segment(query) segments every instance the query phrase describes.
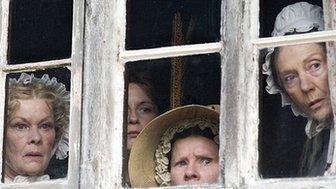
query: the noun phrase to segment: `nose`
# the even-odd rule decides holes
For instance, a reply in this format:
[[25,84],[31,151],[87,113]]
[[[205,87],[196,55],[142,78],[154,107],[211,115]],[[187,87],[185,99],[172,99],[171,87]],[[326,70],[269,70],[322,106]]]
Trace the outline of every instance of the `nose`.
[[41,143],[41,141],[42,137],[40,132],[38,128],[31,128],[29,132],[29,144],[37,144]]
[[137,112],[132,110],[129,110],[128,113],[128,124],[137,124],[139,122],[139,118]]
[[312,81],[312,78],[308,77],[310,76],[302,75],[300,78],[300,86],[302,91],[304,92],[308,92],[314,89],[314,85]]
[[197,169],[194,164],[189,164],[186,169],[185,173],[184,178],[186,182],[191,181],[196,181],[200,179],[200,176],[197,170]]

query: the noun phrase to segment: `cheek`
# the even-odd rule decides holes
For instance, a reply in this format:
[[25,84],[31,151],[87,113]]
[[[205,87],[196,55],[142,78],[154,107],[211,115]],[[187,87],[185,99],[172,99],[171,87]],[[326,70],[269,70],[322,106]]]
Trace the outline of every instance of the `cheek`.
[[21,151],[24,147],[26,143],[25,140],[25,135],[21,134],[19,135],[14,132],[9,131],[7,132],[6,143],[6,150],[9,150],[10,152]]
[[49,151],[51,151],[55,143],[55,136],[56,138],[55,130],[51,131],[47,133],[44,134],[43,137],[44,142],[45,146],[48,150]]
[[145,115],[141,117],[140,118],[140,122],[142,129],[152,120],[156,117],[156,114],[152,113],[150,114]]
[[171,168],[170,172],[171,180],[171,181],[173,185],[177,183],[181,180],[182,180],[184,174],[182,173],[183,172],[175,168]]
[[24,149],[26,145],[25,137],[20,137],[15,134],[11,133],[7,133],[6,142],[6,149],[5,153],[7,161],[14,161],[14,162],[19,159],[24,152]]
[[218,164],[214,164],[213,166],[209,167],[208,167],[202,171],[203,175],[203,176],[207,181],[208,182],[216,182],[218,181],[219,173],[219,169]]

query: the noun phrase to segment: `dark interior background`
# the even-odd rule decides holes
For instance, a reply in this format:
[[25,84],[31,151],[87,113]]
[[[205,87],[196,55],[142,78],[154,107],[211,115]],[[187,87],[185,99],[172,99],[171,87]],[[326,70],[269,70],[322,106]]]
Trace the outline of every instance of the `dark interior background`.
[[[181,105],[194,104],[199,104],[203,105],[216,104],[220,104],[220,81],[221,77],[220,72],[220,54],[207,54],[203,55],[180,57],[185,60],[185,65],[183,75],[182,90],[183,92]],[[126,64],[126,75],[136,72],[145,72],[151,76],[152,83],[155,85],[155,89],[159,92],[155,93],[158,97],[157,101],[161,113],[170,110],[170,94],[171,58],[164,59],[132,62]]]
[[150,48],[166,46],[171,46],[172,30],[173,20],[175,12],[180,12],[182,22],[181,26],[183,31],[183,35],[186,36],[190,20],[192,17],[195,21],[193,32],[191,33],[189,41],[186,41],[182,44],[190,44],[220,41],[220,8],[221,0],[182,0],[184,1],[177,0],[173,1],[161,0],[127,0],[127,14],[126,49],[133,49]]
[[[260,91],[261,122],[259,132],[259,156],[260,154],[259,168],[261,176],[265,178],[293,177],[297,177],[301,153],[306,136],[304,132],[304,128],[306,123],[306,119],[300,116],[295,118],[289,106],[281,108],[281,99],[280,94],[274,95],[268,94],[265,89],[266,83],[266,76],[260,73],[262,77],[261,81],[262,83]],[[293,0],[260,0],[260,37],[270,37],[273,29],[276,16],[285,6],[301,1]],[[307,0],[306,2],[321,6],[323,1],[317,0]],[[264,59],[266,51],[261,51],[260,64],[264,63]]]
[[9,41],[8,56],[9,64],[18,64],[30,62],[46,61],[47,60],[69,58],[71,55],[72,27],[72,18],[73,0],[11,0],[10,5],[9,36]]

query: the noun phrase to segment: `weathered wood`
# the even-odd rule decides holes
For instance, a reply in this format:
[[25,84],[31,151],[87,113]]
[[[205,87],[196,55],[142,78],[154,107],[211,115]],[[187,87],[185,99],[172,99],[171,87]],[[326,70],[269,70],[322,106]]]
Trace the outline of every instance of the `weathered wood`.
[[261,180],[255,184],[251,184],[248,188],[255,189],[298,189],[298,188],[302,189],[306,189],[327,188],[331,188],[329,189],[335,188],[336,182],[336,181],[335,177],[313,177],[309,178],[299,178],[291,179],[293,178],[279,179],[269,179]]
[[274,47],[290,45],[304,44],[311,43],[320,42],[324,42],[327,40],[333,39],[336,40],[336,32],[334,31],[323,31],[319,32],[315,32],[303,34],[292,35],[276,37],[272,37],[256,39],[252,40],[252,43],[258,47],[260,49]]
[[125,23],[125,6],[126,1],[116,0],[87,0],[85,10],[85,27],[84,50],[84,72],[83,95],[82,148],[82,153],[80,184],[80,188],[84,189],[103,188],[121,188],[122,162],[122,134],[123,130],[124,72],[124,63],[120,62],[118,56],[120,49],[125,40],[125,35],[124,31]]
[[2,185],[0,188],[5,189],[47,189],[45,188],[52,189],[67,189],[69,188],[68,183],[66,179],[55,179],[57,180],[46,181],[31,183],[17,183]]
[[67,188],[79,188],[80,178],[80,161],[81,137],[82,99],[83,59],[83,48],[84,22],[84,0],[73,0],[73,14],[72,45],[71,68],[71,99],[70,110],[69,145],[68,173],[68,184]]
[[188,45],[174,46],[149,49],[139,50],[133,50],[121,51],[120,54],[120,58],[124,61],[135,61],[149,59],[157,59],[171,57],[186,56],[203,54],[214,53],[218,52],[222,49],[222,45],[223,46],[221,42],[215,42],[213,43],[198,44]]
[[[258,152],[257,154],[258,140],[259,110],[259,102],[258,97],[259,85],[258,81],[259,75],[259,71],[257,58],[251,42],[252,37],[257,38],[259,25],[257,20],[250,20],[253,18],[258,18],[258,16],[251,16],[253,10],[251,8],[253,3],[258,3],[258,1],[248,1],[227,0],[223,1],[224,7],[224,23],[222,30],[224,45],[224,49],[222,57],[222,68],[223,78],[222,76],[221,109],[221,145],[220,153],[225,166],[223,168],[225,183],[225,187],[230,188],[239,188],[248,183],[252,182],[258,174],[257,172]],[[259,12],[253,12],[255,15]]]
[[[335,61],[336,53],[336,43],[335,45],[336,38],[334,37],[335,38],[330,38],[327,42],[327,51],[328,73],[328,78],[329,82],[330,96],[332,104],[333,113],[334,119],[336,116],[336,89],[335,91],[336,83],[336,59]],[[336,25],[336,1],[332,0],[324,0],[323,2],[323,6],[325,25],[325,29],[328,30],[334,30],[334,31],[330,31],[335,33]],[[333,156],[333,160],[328,172],[335,173],[336,171],[336,140],[334,141]],[[335,129],[336,125],[335,121],[333,127],[335,128],[330,131],[334,131],[334,139],[336,139],[336,133]]]
[[71,59],[61,59],[59,60],[55,60],[39,62],[32,63],[18,64],[8,65],[2,66],[2,70],[6,72],[12,72],[10,73],[21,72],[25,72],[32,71],[43,70],[52,68],[56,68],[70,66],[71,64]]
[[1,0],[0,5],[0,18],[1,23],[0,40],[0,64],[1,66],[6,64],[7,62],[8,37],[8,26],[9,18],[8,20],[9,12],[9,0]]

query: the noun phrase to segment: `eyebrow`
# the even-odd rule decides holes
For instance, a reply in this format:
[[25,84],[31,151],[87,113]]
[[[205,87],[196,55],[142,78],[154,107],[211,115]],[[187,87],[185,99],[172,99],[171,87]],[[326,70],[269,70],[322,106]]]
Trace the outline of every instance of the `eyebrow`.
[[155,105],[154,102],[150,101],[142,101],[142,103],[141,101],[139,105],[148,104]]
[[314,53],[306,57],[303,61],[304,63],[307,62],[315,56],[318,56],[323,58],[324,57],[326,57],[322,55],[321,57],[321,54],[319,53]]
[[[9,123],[13,121],[14,119],[18,119],[23,121],[24,122],[29,123],[31,122],[26,119],[22,117],[13,117],[10,121],[9,119]],[[53,118],[51,117],[53,116],[48,116],[44,118],[40,121],[38,122],[41,123],[47,121],[49,119],[53,120],[51,121],[54,122]]]

